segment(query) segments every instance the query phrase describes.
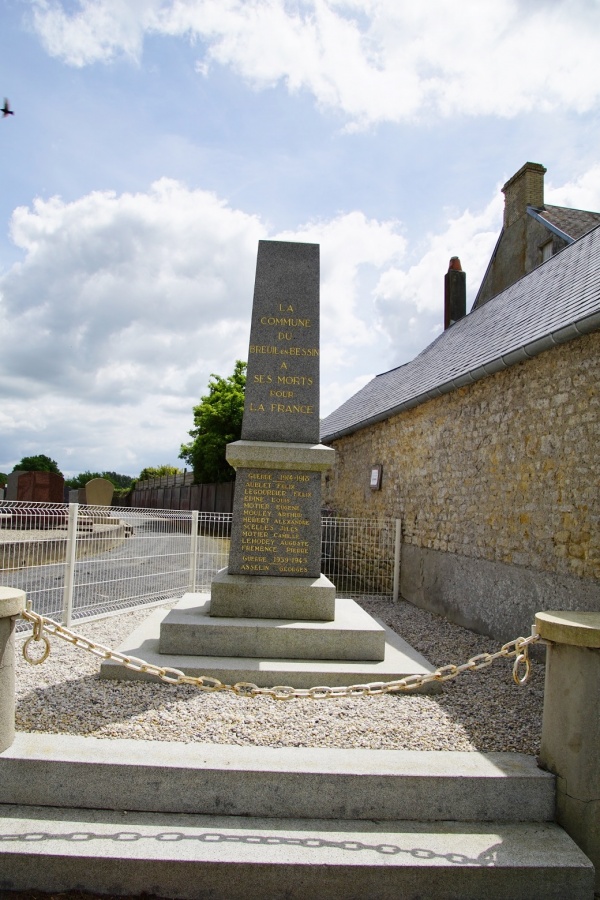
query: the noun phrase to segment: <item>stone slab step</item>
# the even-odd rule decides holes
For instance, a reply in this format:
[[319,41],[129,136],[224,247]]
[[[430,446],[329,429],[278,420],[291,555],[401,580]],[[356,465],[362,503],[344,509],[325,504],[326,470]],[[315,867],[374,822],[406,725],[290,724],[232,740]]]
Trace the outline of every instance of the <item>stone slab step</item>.
[[227,567],[218,571],[211,581],[212,614],[222,617],[275,618],[280,619],[332,621],[335,616],[336,587],[322,572],[317,578],[277,576],[230,574]]
[[166,742],[18,733],[13,746],[0,753],[0,803],[245,816],[367,820],[552,821],[555,808],[555,778],[537,767],[533,758],[519,753],[426,752],[416,751],[319,748],[279,748]]
[[[426,659],[380,620],[374,619],[385,632],[385,655],[382,661],[354,660],[284,659],[225,656],[200,656],[180,654],[159,653],[160,626],[168,614],[168,610],[157,610],[136,628],[118,648],[121,653],[140,658],[155,665],[176,668],[191,676],[209,675],[229,684],[246,681],[262,686],[287,685],[299,688],[308,688],[320,685],[335,686],[394,680],[413,674],[429,674],[436,670]],[[99,668],[101,677],[122,680],[156,680],[155,676],[130,670],[111,660],[104,660]],[[415,692],[434,693],[441,691],[440,683],[432,682]],[[198,594],[200,598],[209,596]]]
[[60,891],[77,889],[123,895],[146,893],[188,900],[243,900],[263,897],[272,900],[304,900],[309,895],[324,900],[472,900],[565,900],[593,900],[593,866],[559,826],[549,823],[497,823],[337,822],[316,820],[202,816],[175,814],[7,806],[0,807],[0,889]]
[[209,595],[199,595],[187,593],[167,614],[160,626],[159,653],[225,657],[232,656],[291,659],[368,660],[381,661],[385,655],[385,629],[352,599],[335,599],[335,617],[333,621],[316,621],[255,618],[214,617],[210,615],[211,599]]

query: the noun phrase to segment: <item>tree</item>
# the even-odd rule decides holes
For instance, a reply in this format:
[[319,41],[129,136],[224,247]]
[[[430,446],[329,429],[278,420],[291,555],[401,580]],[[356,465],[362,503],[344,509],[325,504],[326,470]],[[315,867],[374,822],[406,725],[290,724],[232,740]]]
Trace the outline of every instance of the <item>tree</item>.
[[87,482],[95,478],[103,478],[109,480],[117,488],[130,488],[134,480],[131,476],[123,475],[113,472],[95,472],[85,471],[76,476],[66,479],[65,484],[72,489],[84,488]]
[[246,363],[238,360],[235,364],[234,372],[226,378],[211,373],[208,387],[209,391],[207,395],[201,397],[201,403],[193,409],[195,428],[188,432],[193,439],[190,443],[181,445],[180,458],[185,459],[193,469],[195,483],[206,483],[232,481],[235,477],[235,471],[227,462],[225,456],[226,445],[240,438],[243,414],[246,379]]
[[69,488],[74,489],[84,488],[87,482],[92,479],[102,477],[101,473],[93,473],[89,471],[85,471],[73,477],[66,479],[65,483]]
[[103,477],[111,481],[115,487],[126,488],[132,487],[136,479],[131,476],[109,471],[103,473]]
[[14,466],[13,471],[44,471],[53,472],[59,475],[62,475],[57,463],[47,455],[41,454],[35,456],[25,457],[18,463]]
[[148,480],[157,479],[167,475],[172,475],[181,474],[182,470],[175,466],[165,464],[155,467],[145,467],[140,473],[137,480],[143,481]]

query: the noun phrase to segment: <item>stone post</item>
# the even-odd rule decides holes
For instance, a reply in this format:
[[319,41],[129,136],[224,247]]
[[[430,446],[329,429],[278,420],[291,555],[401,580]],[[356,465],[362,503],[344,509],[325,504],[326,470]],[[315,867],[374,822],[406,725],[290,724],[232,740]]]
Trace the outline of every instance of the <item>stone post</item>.
[[596,891],[600,891],[600,612],[550,611],[536,614],[536,627],[541,637],[548,642],[540,765],[557,776],[557,821],[588,856],[596,868]]
[[0,587],[0,752],[10,747],[14,739],[15,689],[15,645],[14,637],[16,620],[24,609],[26,596],[24,591],[14,588]]

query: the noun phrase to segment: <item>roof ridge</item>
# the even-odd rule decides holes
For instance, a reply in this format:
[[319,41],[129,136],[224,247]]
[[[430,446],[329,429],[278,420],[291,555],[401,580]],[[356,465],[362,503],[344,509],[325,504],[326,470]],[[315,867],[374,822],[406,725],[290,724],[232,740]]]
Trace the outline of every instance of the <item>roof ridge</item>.
[[583,334],[600,329],[600,223],[539,266],[441,333],[412,360],[379,374],[322,421],[321,440],[329,440],[347,434],[446,392],[470,383]]
[[560,206],[562,205],[544,203],[543,207],[533,207],[541,210],[548,209],[552,209],[569,210],[575,212],[585,213],[597,216],[600,216],[600,211],[589,210],[576,207],[568,206]]

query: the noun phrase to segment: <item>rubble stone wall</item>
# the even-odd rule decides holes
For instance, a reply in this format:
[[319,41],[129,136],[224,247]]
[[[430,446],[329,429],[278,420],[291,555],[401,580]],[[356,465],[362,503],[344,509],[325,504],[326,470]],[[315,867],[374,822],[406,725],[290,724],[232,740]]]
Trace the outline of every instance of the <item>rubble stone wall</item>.
[[[336,441],[336,467],[325,480],[324,499],[340,516],[385,516],[402,518],[403,558],[422,566],[425,555],[405,552],[410,547],[446,556],[460,557],[463,570],[465,559],[500,564],[515,571],[547,573],[559,578],[567,594],[580,587],[592,605],[600,602],[600,562],[598,449],[600,432],[600,332],[563,344],[521,363]],[[383,468],[381,490],[370,490],[370,469],[379,463]],[[421,572],[421,591],[427,575]]]

